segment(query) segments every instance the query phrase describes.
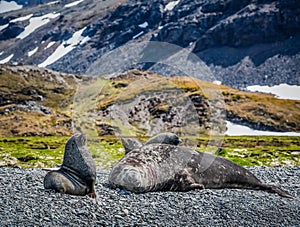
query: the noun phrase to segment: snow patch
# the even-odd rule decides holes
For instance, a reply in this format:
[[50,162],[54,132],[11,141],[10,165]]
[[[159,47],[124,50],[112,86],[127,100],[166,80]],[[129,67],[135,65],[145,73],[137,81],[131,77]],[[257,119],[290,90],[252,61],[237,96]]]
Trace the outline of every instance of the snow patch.
[[29,15],[17,18],[14,19],[9,22],[12,23],[23,21],[28,20],[29,20],[33,15],[34,14],[29,14]]
[[141,32],[132,37],[132,39],[135,39],[139,37],[144,34],[144,31],[141,31]]
[[51,13],[38,17],[33,17],[28,21],[30,22],[28,26],[26,26],[24,31],[20,34],[17,37],[17,38],[22,39],[26,38],[28,36],[37,29],[42,26],[50,22],[50,20],[55,18],[59,16],[60,14],[61,13],[54,14],[56,13]]
[[8,1],[10,2],[2,0],[0,2],[0,13],[8,12],[16,10],[23,8],[23,6],[22,5],[18,5],[17,3],[13,1]]
[[79,4],[85,0],[79,0],[74,2],[64,5],[66,6],[63,6],[67,8],[75,6]]
[[0,31],[3,30],[9,26],[9,24],[4,24],[6,25],[1,25],[0,27]]
[[29,57],[36,53],[38,49],[38,47],[37,47],[32,50],[28,52],[28,57]]
[[179,5],[177,4],[181,1],[179,0],[170,2],[165,6],[164,11],[172,11],[176,5]]
[[221,85],[223,83],[220,81],[216,80],[212,82],[217,85]]
[[254,92],[261,92],[274,94],[276,98],[283,99],[300,100],[300,86],[284,84],[279,84],[281,85],[276,85],[271,87],[269,86],[261,86],[257,85],[249,86],[248,85],[247,90]]
[[0,64],[4,64],[8,62],[13,58],[14,54],[12,54],[6,58],[2,60],[0,60]]
[[52,42],[49,42],[47,46],[44,48],[46,49],[50,48],[52,46],[57,42],[53,41],[50,41]]
[[74,33],[72,37],[66,41],[62,42],[57,48],[45,61],[38,65],[40,67],[45,67],[53,63],[59,59],[67,54],[75,48],[76,48],[77,45],[81,45],[88,41],[91,38],[82,36],[83,31],[87,28],[86,27]]
[[232,123],[233,122],[226,121],[227,130],[225,133],[226,135],[233,136],[261,136],[285,136],[300,136],[300,132],[279,132],[265,131],[255,130],[248,127]]
[[137,25],[141,28],[147,28],[149,25],[147,21],[145,21],[144,23]]
[[90,37],[86,36],[85,38],[84,36],[80,43],[80,45],[81,45],[87,42],[91,39]]

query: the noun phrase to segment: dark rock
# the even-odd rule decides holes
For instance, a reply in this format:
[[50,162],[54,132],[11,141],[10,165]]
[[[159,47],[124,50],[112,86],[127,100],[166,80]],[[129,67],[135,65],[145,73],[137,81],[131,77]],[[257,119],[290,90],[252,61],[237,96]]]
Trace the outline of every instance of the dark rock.
[[112,135],[116,135],[116,134],[121,132],[119,128],[115,126],[110,125],[106,123],[100,123],[96,124],[96,125],[98,133],[99,136]]
[[18,104],[13,105],[8,108],[4,110],[4,113],[0,113],[1,114],[3,114],[8,113],[12,111],[19,110],[27,112],[33,111],[42,113],[48,115],[52,113],[51,109],[47,107],[43,106],[39,104],[34,101],[28,101],[24,100],[26,101],[22,101]]
[[[193,52],[198,53],[211,48],[224,46],[236,48],[243,48],[245,54],[250,55],[254,62],[258,65],[265,61],[266,59],[275,55],[280,49],[274,49],[274,48],[267,50],[268,54],[261,51],[263,55],[259,55],[259,50],[252,49],[250,53],[244,49],[246,47],[254,46],[258,44],[267,44],[282,41],[287,39],[292,35],[299,33],[300,23],[300,17],[296,10],[300,2],[289,5],[290,4],[282,4],[280,1],[267,4],[250,4],[244,7],[230,18],[223,20],[211,29],[207,31],[204,35],[197,40],[196,45]],[[299,45],[295,45],[291,53],[291,51],[284,54],[295,54],[300,50]],[[220,64],[227,66],[233,63],[225,62]],[[296,9],[290,10],[291,5],[295,6]],[[231,61],[230,57],[226,57],[223,59]],[[239,57],[234,64],[241,60]]]
[[51,0],[29,0],[25,1],[21,0],[15,0],[15,2],[19,5],[23,5],[24,7],[33,6],[49,2],[53,1]]
[[4,18],[0,16],[0,26],[4,25],[9,23],[9,19],[8,18]]
[[9,26],[2,31],[0,31],[0,40],[6,40],[11,39],[16,37],[25,30],[24,28],[19,26],[19,25],[14,24],[10,24]]
[[3,106],[11,103],[12,101],[11,102],[12,97],[11,96],[13,95],[4,94],[0,94],[0,106]]
[[[268,43],[286,39],[291,35],[292,31],[286,25],[286,21],[280,18],[291,17],[291,13],[277,8],[275,4],[266,5],[252,5],[247,6],[234,15],[232,19],[226,19],[210,30],[198,40],[194,50],[195,53],[211,47],[220,46],[245,47],[258,43]],[[296,16],[295,20],[299,20],[300,18]]]
[[26,87],[22,89],[21,92],[21,93],[25,95],[30,96],[38,94],[38,91],[33,87]]
[[[52,36],[51,41],[65,41],[71,38],[73,33],[74,32],[70,29],[67,29],[63,31],[60,30],[52,32],[49,33],[52,34],[48,36]],[[47,36],[43,38],[45,40]]]

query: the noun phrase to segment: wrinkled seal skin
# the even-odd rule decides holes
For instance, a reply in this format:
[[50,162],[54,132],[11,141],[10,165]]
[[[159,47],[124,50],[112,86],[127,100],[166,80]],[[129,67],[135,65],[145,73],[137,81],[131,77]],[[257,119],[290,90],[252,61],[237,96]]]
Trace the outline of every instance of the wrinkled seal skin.
[[75,134],[66,142],[63,162],[61,168],[58,170],[51,171],[47,173],[44,179],[44,185],[45,189],[53,189],[58,192],[67,194],[78,195],[85,196],[83,195],[88,195],[93,198],[97,197],[96,196],[94,186],[96,178],[96,168],[92,156],[85,145],[86,139],[83,134]]
[[166,144],[149,144],[142,147],[134,149],[127,154],[113,167],[108,179],[109,183],[112,188],[119,188],[131,191],[137,193],[141,193],[155,191],[187,191],[195,189],[211,189],[234,188],[245,189],[264,190],[278,194],[284,197],[293,198],[293,196],[282,190],[274,186],[264,184],[254,176],[251,172],[236,164],[220,157],[215,156],[183,147]]

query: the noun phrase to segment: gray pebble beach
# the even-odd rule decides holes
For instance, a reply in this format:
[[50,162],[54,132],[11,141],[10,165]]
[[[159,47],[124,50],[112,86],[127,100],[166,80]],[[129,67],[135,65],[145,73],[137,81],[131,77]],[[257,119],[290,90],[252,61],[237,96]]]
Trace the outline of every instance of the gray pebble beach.
[[[50,190],[45,190],[43,186],[43,179],[46,172],[40,169],[0,168],[0,189],[1,193],[0,208],[0,226],[300,226],[300,200],[284,198],[277,195],[262,191],[232,189],[216,190],[197,190],[186,192],[156,192],[141,194],[135,194],[119,190],[112,190],[108,188],[107,181],[109,170],[103,169],[97,169],[96,191],[98,196],[97,200],[84,196],[75,196],[56,193]],[[256,176],[264,182],[278,186],[296,196],[300,198],[300,167],[279,168],[257,167],[248,167]]]

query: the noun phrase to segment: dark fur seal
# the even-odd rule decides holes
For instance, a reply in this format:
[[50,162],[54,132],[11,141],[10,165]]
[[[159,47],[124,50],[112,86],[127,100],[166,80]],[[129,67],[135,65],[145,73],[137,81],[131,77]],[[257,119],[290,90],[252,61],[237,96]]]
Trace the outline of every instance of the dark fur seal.
[[145,144],[145,145],[152,144],[164,144],[177,145],[182,142],[181,141],[177,135],[173,133],[165,132],[166,133],[161,133],[149,139]]
[[211,189],[232,188],[261,190],[265,190],[271,192],[276,193],[284,197],[293,198],[293,196],[279,188],[271,185],[267,185],[263,183],[258,179],[249,171],[242,167],[232,162],[220,157],[214,156],[210,154],[196,151],[188,148],[166,144],[149,144],[132,150],[127,154],[113,167],[109,176],[109,183],[112,188],[119,188],[131,191],[137,193],[141,193],[153,191],[188,191],[194,189],[203,189],[207,188]]
[[94,186],[96,178],[96,169],[95,164],[91,155],[88,150],[85,146],[86,138],[83,134],[75,134],[68,140],[65,146],[65,150],[64,155],[62,166],[57,170],[51,171],[47,173],[44,179],[44,185],[45,189],[53,189],[59,192],[68,194],[77,195],[88,195],[93,198],[97,197],[96,196]]
[[[150,144],[164,144],[177,145],[181,143],[182,142],[179,137],[175,134],[174,133],[164,132],[166,133],[161,133],[149,139],[145,144],[145,145]],[[142,147],[143,145],[141,142],[136,139],[132,138],[122,138],[122,143],[125,149],[125,154],[129,153],[131,150]]]

